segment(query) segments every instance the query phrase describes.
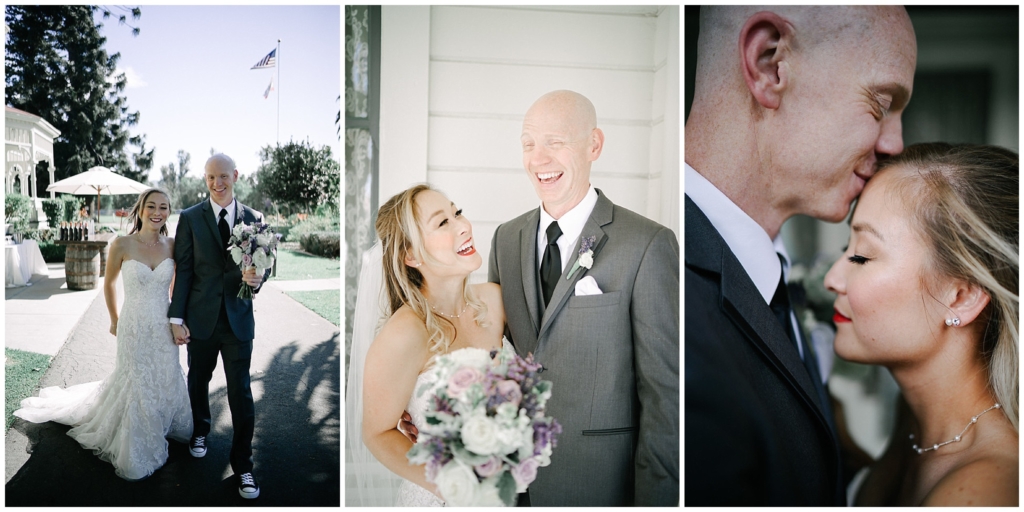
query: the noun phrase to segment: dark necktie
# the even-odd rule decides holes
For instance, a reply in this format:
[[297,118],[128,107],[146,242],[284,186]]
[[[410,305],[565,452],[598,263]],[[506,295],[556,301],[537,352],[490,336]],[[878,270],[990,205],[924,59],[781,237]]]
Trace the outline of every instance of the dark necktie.
[[219,230],[226,250],[230,236],[230,229],[226,220],[227,212],[226,208],[221,209],[219,216],[220,218],[218,224]]
[[789,338],[794,347],[799,347],[792,327],[792,322],[790,317],[791,305],[787,287],[784,277],[784,272],[782,272],[775,292],[770,303],[770,307]]
[[557,239],[561,236],[562,232],[556,221],[553,221],[546,230],[547,242],[540,269],[542,284],[542,290],[545,308],[549,301],[560,277],[562,271],[560,251],[556,243]]
[[[770,305],[778,320],[782,325],[794,346],[803,346],[803,363],[814,386],[823,409],[823,414],[830,425],[834,429],[832,414],[828,393],[823,383],[815,354],[811,350],[806,340],[801,344],[793,330],[793,323],[790,316],[791,307],[789,291],[785,281],[784,272],[780,274],[780,280]],[[780,261],[784,264],[782,255],[778,254]]]

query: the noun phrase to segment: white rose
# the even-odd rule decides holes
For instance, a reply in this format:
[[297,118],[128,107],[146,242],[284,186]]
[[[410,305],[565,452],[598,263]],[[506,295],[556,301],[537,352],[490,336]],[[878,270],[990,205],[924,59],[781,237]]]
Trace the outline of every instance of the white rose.
[[234,226],[232,230],[232,234],[237,237],[240,238],[243,231],[246,229],[247,225],[243,223],[239,223]]
[[589,269],[592,267],[594,261],[593,256],[591,251],[587,251],[579,257],[579,264],[583,267]]
[[466,348],[457,350],[449,354],[448,357],[456,367],[468,365],[482,370],[486,370],[492,362],[488,351],[483,349],[475,348]]
[[265,233],[257,235],[256,240],[259,246],[264,247],[269,247],[271,243],[272,235],[269,233]]
[[241,247],[231,247],[230,252],[231,256],[237,265],[242,261],[242,255],[243,253]]
[[441,469],[434,482],[437,486],[447,505],[452,506],[473,506],[478,504],[478,479],[472,470],[455,459]]
[[[499,428],[497,431],[497,438],[500,445],[500,451],[503,453],[511,453],[518,450],[523,447],[524,436],[515,428]],[[529,443],[532,448],[532,434],[531,432]]]
[[500,448],[500,443],[497,426],[493,420],[483,415],[475,416],[466,421],[461,431],[462,439],[466,449],[480,455],[488,455],[497,454]]
[[476,504],[477,506],[486,507],[502,507],[506,505],[501,500],[498,489],[494,483],[484,482],[478,489]]
[[270,268],[273,262],[269,260],[267,255],[264,251],[257,249],[253,256],[253,265],[257,268],[257,272],[261,272],[265,269]]

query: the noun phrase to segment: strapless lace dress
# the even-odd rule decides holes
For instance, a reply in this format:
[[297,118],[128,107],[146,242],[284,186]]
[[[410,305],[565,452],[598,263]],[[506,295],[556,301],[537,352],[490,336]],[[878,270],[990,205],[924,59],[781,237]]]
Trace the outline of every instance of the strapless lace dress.
[[114,372],[102,381],[82,384],[66,388],[52,387],[42,389],[38,397],[25,399],[14,415],[34,423],[52,421],[73,426],[68,435],[115,467],[116,475],[127,480],[138,480],[149,476],[167,462],[168,438],[188,443],[193,427],[190,405],[184,373],[179,362],[179,347],[174,344],[168,321],[169,289],[174,272],[173,259],[167,258],[154,269],[136,260],[124,260],[121,271],[125,297],[117,328],[117,350]]
[[[396,507],[442,507],[446,504],[432,493],[412,482],[403,480],[398,490]],[[414,393],[409,402],[406,409],[412,418],[412,422],[418,428],[426,423],[425,416],[431,396],[428,392],[418,397]],[[437,379],[436,371],[429,369],[418,376],[414,389],[418,389],[425,383],[432,382]],[[504,347],[512,348],[511,343],[504,337],[502,343]]]

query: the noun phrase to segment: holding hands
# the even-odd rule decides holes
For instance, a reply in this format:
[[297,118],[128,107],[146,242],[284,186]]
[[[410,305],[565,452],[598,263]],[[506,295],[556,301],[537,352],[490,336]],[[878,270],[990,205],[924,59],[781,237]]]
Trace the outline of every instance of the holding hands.
[[182,324],[175,324],[171,323],[171,328],[175,344],[180,346],[186,344],[190,341],[190,332],[186,325]]

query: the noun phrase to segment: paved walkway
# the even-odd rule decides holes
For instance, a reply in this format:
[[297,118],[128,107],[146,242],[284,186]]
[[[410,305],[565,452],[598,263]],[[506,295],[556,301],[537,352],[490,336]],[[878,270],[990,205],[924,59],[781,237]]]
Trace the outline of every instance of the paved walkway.
[[[340,329],[287,296],[282,289],[298,286],[271,279],[255,298],[256,335],[251,365],[252,387],[256,408],[256,427],[253,445],[256,476],[262,485],[261,497],[252,501],[240,499],[228,460],[232,432],[223,371],[216,370],[210,388],[214,428],[208,438],[209,452],[203,459],[192,459],[183,443],[170,442],[168,463],[146,480],[130,483],[117,478],[111,465],[98,459],[65,435],[69,427],[54,423],[32,424],[17,418],[5,438],[6,485],[5,505],[16,506],[340,506]],[[101,291],[69,292],[52,266],[50,279],[39,279],[30,287],[6,291],[6,346],[56,355],[49,369],[42,377],[41,386],[65,386],[102,379],[112,371],[116,346]],[[186,350],[181,348],[181,365],[187,369]]]

